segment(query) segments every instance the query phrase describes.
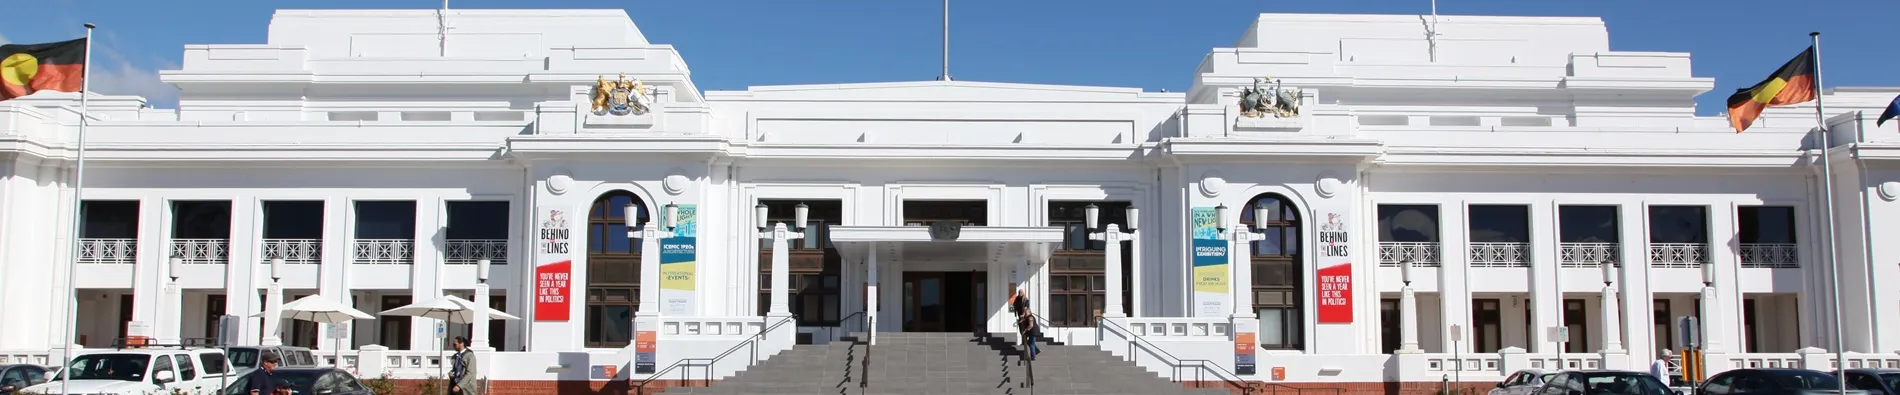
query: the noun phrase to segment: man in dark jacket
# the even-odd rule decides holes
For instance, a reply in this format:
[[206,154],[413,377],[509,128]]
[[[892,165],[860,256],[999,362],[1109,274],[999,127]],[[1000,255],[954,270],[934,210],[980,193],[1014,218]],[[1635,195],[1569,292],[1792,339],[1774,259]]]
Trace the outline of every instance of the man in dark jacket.
[[259,368],[246,375],[248,380],[246,385],[247,395],[291,395],[290,389],[279,387],[278,383],[273,376],[275,370],[281,363],[281,358],[274,352],[264,352],[260,357]]

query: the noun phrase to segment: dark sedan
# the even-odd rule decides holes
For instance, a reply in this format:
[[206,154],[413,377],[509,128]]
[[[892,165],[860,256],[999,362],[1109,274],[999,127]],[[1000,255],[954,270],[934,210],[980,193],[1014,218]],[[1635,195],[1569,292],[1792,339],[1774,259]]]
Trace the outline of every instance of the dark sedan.
[[[285,368],[275,370],[272,375],[279,388],[289,388],[294,395],[375,395],[356,377],[348,371],[326,367],[318,368]],[[225,395],[250,395],[245,391],[252,375],[246,375],[231,382],[220,394]]]
[[33,365],[0,365],[0,395],[14,395],[18,390],[46,382],[45,376],[47,371],[45,367]]
[[[1840,382],[1832,375],[1824,372],[1802,369],[1736,369],[1722,372],[1707,379],[1698,390],[1698,395],[1799,395],[1839,393]],[[1851,386],[1846,395],[1869,395],[1867,391],[1851,389]]]
[[1848,369],[1847,374],[1847,384],[1852,389],[1867,391],[1871,395],[1900,395],[1900,369]]
[[1532,393],[1536,395],[1673,395],[1672,391],[1654,376],[1644,372],[1597,370],[1593,371],[1569,371],[1552,374],[1542,387]]

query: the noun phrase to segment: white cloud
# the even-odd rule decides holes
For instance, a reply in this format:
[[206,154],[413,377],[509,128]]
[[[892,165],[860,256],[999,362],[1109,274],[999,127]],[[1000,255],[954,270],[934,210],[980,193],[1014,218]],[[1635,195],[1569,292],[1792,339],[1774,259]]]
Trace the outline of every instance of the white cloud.
[[[144,97],[150,107],[167,108],[176,108],[179,95],[178,89],[160,81],[157,69],[137,66],[109,42],[118,42],[115,35],[108,32],[98,44],[93,50],[95,56],[91,60],[91,89],[96,92],[115,95],[135,95]],[[174,69],[177,65],[161,64]]]

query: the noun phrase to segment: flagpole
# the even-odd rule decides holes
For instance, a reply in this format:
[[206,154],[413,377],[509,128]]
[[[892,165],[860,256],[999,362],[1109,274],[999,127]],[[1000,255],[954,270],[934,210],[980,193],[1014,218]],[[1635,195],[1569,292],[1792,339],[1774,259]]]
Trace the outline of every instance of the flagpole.
[[1837,246],[1835,208],[1830,153],[1832,147],[1831,134],[1827,129],[1824,111],[1819,32],[1810,32],[1811,46],[1813,50],[1814,76],[1814,87],[1817,127],[1821,136],[1822,146],[1822,160],[1824,195],[1823,202],[1825,208],[1827,232],[1827,257],[1833,281],[1832,289],[1832,312],[1835,323],[1837,379],[1842,394],[1847,393],[1845,373],[1847,366],[1840,290],[1842,279],[1836,250]]
[[73,182],[74,193],[70,201],[73,215],[69,241],[69,260],[67,264],[66,283],[67,299],[64,323],[69,334],[63,343],[64,362],[62,362],[60,391],[61,395],[69,395],[70,369],[74,351],[74,343],[79,335],[76,322],[77,296],[75,281],[79,258],[82,217],[81,212],[85,158],[85,148],[88,117],[90,73],[92,46],[92,35],[95,25],[87,22],[84,26],[86,30],[85,58],[82,64],[82,88],[80,92],[80,118],[77,135],[76,161]]

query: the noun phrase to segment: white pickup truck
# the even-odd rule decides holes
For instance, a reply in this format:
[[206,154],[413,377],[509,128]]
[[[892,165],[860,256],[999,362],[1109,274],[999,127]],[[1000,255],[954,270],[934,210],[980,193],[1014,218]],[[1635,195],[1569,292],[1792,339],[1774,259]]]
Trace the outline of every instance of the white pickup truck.
[[236,378],[232,375],[233,369],[222,351],[217,349],[125,349],[84,353],[73,359],[69,365],[48,382],[22,389],[21,394],[62,394],[61,385],[66,385],[64,393],[75,394],[151,395],[192,394],[211,394],[216,392],[223,383]]

